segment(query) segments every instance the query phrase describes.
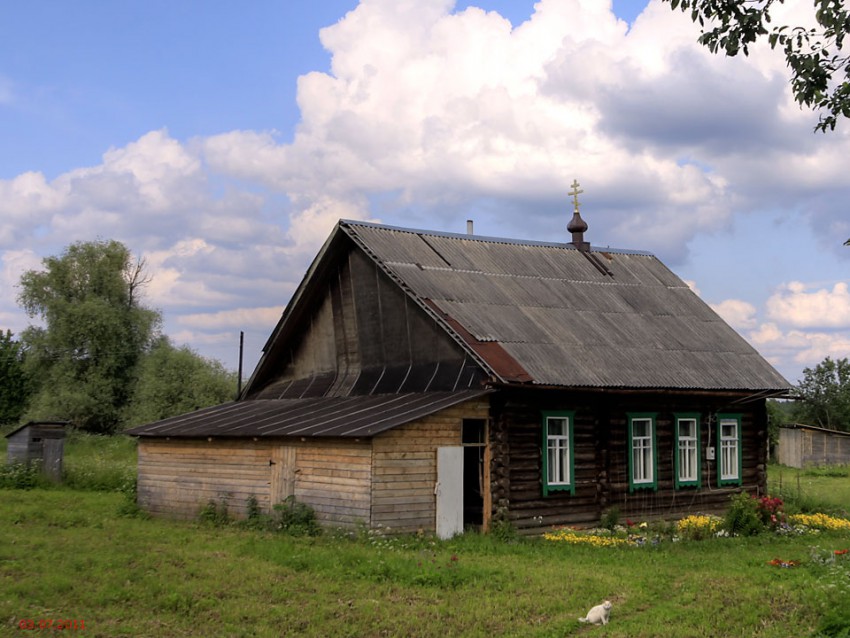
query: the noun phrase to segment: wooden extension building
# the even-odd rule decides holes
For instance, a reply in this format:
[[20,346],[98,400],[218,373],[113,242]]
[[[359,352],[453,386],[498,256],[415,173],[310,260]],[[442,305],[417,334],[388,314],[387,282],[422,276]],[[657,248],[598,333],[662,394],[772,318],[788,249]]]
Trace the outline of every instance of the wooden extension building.
[[843,431],[802,424],[790,424],[779,427],[779,444],[777,450],[777,460],[781,464],[797,468],[802,468],[810,466],[850,465],[850,432]]
[[642,251],[592,248],[583,238],[586,225],[575,210],[569,243],[539,242],[415,230],[340,220],[313,262],[265,346],[263,356],[237,401],[135,428],[131,433],[139,438],[139,503],[156,514],[192,517],[209,501],[223,502],[238,515],[253,495],[265,509],[291,495],[314,508],[321,522],[331,526],[387,527],[398,532],[430,531],[446,537],[471,525],[486,527],[498,516],[530,534],[561,524],[594,525],[609,507],[641,520],[723,510],[734,492],[763,493],[766,488],[767,426],[765,399],[786,394],[792,386],[655,256]]

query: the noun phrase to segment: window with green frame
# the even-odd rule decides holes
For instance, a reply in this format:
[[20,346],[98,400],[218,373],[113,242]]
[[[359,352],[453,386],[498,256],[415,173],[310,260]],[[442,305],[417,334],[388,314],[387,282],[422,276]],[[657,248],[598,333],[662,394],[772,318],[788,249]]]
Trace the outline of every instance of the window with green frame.
[[717,476],[719,485],[742,485],[741,418],[741,414],[717,414]]
[[678,413],[673,415],[675,420],[675,435],[676,447],[674,455],[674,483],[676,488],[690,486],[701,487],[700,430],[700,415],[696,413]]
[[567,492],[571,494],[575,493],[574,471],[573,432],[574,411],[543,412],[542,435],[542,483],[544,496],[554,492]]
[[657,490],[657,462],[656,439],[656,413],[628,413],[628,446],[629,486],[630,491],[641,489]]

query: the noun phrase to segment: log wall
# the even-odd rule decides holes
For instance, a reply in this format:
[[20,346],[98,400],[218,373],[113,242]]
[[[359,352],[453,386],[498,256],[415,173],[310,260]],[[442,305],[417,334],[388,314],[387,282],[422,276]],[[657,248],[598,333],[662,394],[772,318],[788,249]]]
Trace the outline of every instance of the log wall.
[[[695,512],[720,513],[727,508],[730,495],[743,489],[754,494],[764,493],[766,486],[766,460],[767,448],[766,415],[763,401],[732,405],[729,396],[614,395],[572,394],[540,391],[508,394],[494,405],[494,425],[491,436],[494,507],[506,506],[509,520],[522,532],[539,533],[557,525],[593,526],[597,524],[606,508],[617,507],[623,520],[676,519]],[[554,492],[544,497],[542,491],[542,411],[575,410],[573,435],[576,493]],[[656,489],[629,490],[628,449],[628,413],[656,413]],[[674,413],[700,413],[700,459],[702,487],[674,487]],[[742,485],[719,487],[717,480],[717,461],[706,460],[706,448],[713,446],[719,458],[716,422],[708,418],[719,412],[741,414]]]

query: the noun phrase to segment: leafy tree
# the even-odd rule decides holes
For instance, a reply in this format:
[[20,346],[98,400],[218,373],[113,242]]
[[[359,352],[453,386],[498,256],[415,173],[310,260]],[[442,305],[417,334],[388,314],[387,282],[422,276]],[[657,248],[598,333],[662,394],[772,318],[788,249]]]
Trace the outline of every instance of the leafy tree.
[[795,408],[795,417],[802,422],[826,428],[850,431],[850,361],[846,358],[835,360],[827,357],[813,369],[805,368],[803,380],[798,383],[798,402]]
[[0,424],[7,423],[13,423],[19,421],[25,410],[29,397],[29,391],[24,370],[24,350],[21,342],[13,340],[13,333],[6,329],[6,333],[0,332]]
[[229,401],[235,398],[237,386],[236,374],[225,369],[220,362],[204,358],[185,346],[176,349],[164,335],[142,360],[132,403],[128,410],[126,421],[130,426],[154,421]]
[[791,72],[791,86],[796,101],[801,105],[823,111],[815,130],[834,130],[839,117],[850,118],[850,57],[843,48],[844,39],[850,29],[850,13],[844,5],[844,0],[812,0],[816,28],[776,26],[769,28],[771,7],[785,0],[662,0],[671,4],[672,9],[690,13],[690,18],[704,29],[698,41],[715,53],[722,50],[728,56],[734,56],[741,52],[748,56],[749,46],[765,36],[772,49],[781,48]]
[[766,405],[768,420],[768,431],[770,446],[778,445],[779,441],[779,427],[794,422],[793,410],[794,406],[793,402],[768,399]]
[[29,414],[30,418],[62,418],[87,431],[105,433],[116,431],[131,395],[137,364],[159,330],[160,314],[141,305],[138,292],[147,282],[142,261],[133,261],[130,251],[117,240],[72,243],[60,256],[44,258],[42,271],[29,270],[21,276],[19,302],[31,317],[40,317],[45,327],[31,326],[22,333],[22,340],[27,346],[26,370],[35,387]]

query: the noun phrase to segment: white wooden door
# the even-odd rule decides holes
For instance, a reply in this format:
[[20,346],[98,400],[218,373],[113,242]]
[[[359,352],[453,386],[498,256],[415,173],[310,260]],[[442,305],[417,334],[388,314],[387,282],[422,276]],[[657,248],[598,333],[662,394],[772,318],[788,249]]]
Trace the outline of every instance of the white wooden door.
[[437,483],[435,487],[436,501],[436,534],[441,539],[447,539],[463,531],[463,447],[442,447],[437,449]]

